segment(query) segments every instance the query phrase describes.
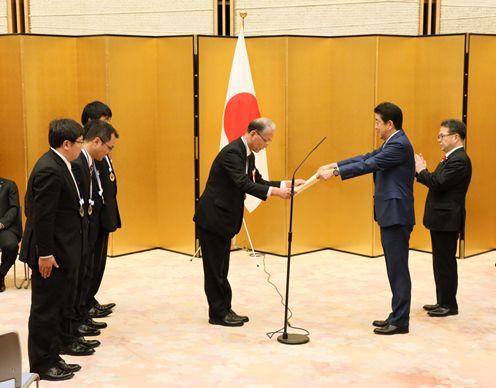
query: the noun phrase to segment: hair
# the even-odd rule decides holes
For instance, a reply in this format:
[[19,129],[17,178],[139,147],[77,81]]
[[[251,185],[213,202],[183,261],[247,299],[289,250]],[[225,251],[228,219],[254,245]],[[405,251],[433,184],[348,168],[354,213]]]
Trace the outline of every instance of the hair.
[[116,130],[110,123],[100,120],[91,120],[85,125],[83,129],[84,135],[84,141],[90,141],[98,137],[104,142],[109,142],[113,133],[116,138],[120,137],[119,136]]
[[255,131],[260,134],[262,134],[266,129],[270,129],[274,130],[276,127],[275,123],[270,119],[268,118],[262,117],[254,120],[250,122],[247,128],[248,133],[254,130]]
[[465,140],[466,136],[466,126],[462,121],[454,119],[449,119],[441,122],[441,127],[443,127],[447,128],[449,133],[452,134],[458,134],[461,140]]
[[386,123],[391,120],[394,126],[397,130],[402,129],[403,115],[401,109],[396,105],[392,103],[388,102],[383,102],[375,107],[374,112],[380,115],[381,119]]
[[60,119],[52,120],[49,125],[49,136],[48,134],[49,145],[53,148],[57,149],[67,140],[73,143],[80,137],[83,135],[83,131],[81,125],[75,121],[71,119],[63,118],[65,119]]
[[112,112],[109,106],[99,101],[94,101],[89,103],[84,107],[81,118],[81,124],[85,125],[92,120],[97,120],[104,116],[110,118],[112,117]]

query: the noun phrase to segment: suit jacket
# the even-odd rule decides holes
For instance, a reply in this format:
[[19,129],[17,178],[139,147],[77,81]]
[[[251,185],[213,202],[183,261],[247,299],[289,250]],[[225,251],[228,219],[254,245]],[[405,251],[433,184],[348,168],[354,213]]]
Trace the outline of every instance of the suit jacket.
[[[104,202],[100,216],[100,225],[103,230],[107,232],[114,232],[116,229],[121,228],[121,220],[117,200],[117,181],[111,160],[107,155],[102,161],[95,161],[95,164],[100,175],[100,178],[103,190]],[[114,182],[110,178],[109,162],[114,176]]]
[[[227,145],[221,150],[213,162],[206,185],[205,189],[198,203],[194,218],[197,225],[213,233],[230,238],[237,234],[241,228],[245,195],[247,193],[266,201],[269,186],[280,186],[280,181],[265,181],[255,166],[255,160],[253,152],[247,158],[247,151],[242,139],[238,138]],[[248,163],[248,173],[245,172]]]
[[422,170],[417,177],[417,181],[423,184],[429,188],[425,206],[423,223],[426,228],[436,231],[457,231],[461,232],[464,230],[465,216],[465,201],[466,195],[471,178],[472,170],[471,161],[463,148],[456,150],[444,161],[438,165],[434,172],[430,172],[426,169]]
[[413,148],[404,131],[400,130],[379,148],[370,153],[338,162],[340,173],[342,180],[373,172],[374,176],[375,187],[374,192],[374,218],[382,228],[394,225],[415,225],[413,189],[413,185],[415,173],[415,164]]
[[15,234],[20,242],[22,235],[22,220],[21,213],[18,190],[16,183],[8,179],[0,178],[0,222],[5,226],[5,230],[9,230]]
[[82,218],[79,212],[80,206],[76,186],[70,172],[62,159],[50,149],[36,163],[29,178],[25,200],[26,228],[21,246],[20,259],[28,263],[32,268],[37,267],[39,256],[53,255],[61,269],[71,270],[79,266],[82,249]]
[[[83,152],[81,152],[79,157],[71,163],[73,173],[79,188],[80,192],[85,204],[84,206],[87,217],[88,224],[85,231],[85,238],[84,243],[88,242],[92,247],[98,237],[100,225],[100,213],[102,206],[102,201],[98,191],[99,191],[98,182],[96,178],[96,172],[91,175],[87,159]],[[92,190],[92,195],[91,197],[94,202],[91,216],[88,211],[90,196],[90,185]],[[90,176],[91,178],[91,185],[90,182]]]

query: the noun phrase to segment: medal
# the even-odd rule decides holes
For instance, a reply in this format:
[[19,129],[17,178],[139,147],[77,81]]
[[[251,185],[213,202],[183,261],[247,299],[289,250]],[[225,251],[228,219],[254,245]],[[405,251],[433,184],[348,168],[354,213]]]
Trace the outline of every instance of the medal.
[[84,208],[81,206],[80,205],[79,213],[81,217],[84,217]]
[[109,177],[110,181],[114,182],[115,180],[115,176],[113,172],[110,172]]
[[88,206],[88,215],[89,215],[91,216],[93,212],[93,208],[91,204]]

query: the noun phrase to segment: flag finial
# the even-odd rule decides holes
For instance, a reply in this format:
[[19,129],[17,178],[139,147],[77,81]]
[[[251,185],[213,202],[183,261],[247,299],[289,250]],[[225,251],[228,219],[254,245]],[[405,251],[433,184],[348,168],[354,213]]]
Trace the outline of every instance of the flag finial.
[[247,15],[248,14],[246,10],[242,9],[244,10],[241,10],[239,14],[242,19],[242,28],[244,31],[244,21]]

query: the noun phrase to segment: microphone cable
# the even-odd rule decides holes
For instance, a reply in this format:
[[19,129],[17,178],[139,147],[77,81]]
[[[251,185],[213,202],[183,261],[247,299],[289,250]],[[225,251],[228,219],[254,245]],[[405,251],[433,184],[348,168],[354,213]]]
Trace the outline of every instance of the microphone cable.
[[[272,277],[271,273],[267,270],[266,265],[266,256],[264,253],[263,260],[263,270],[267,276],[266,280],[268,284],[270,284],[276,291],[280,298],[280,302],[283,307],[285,307],[284,298],[282,294],[279,290],[276,284],[271,281],[271,277]],[[292,310],[288,307],[289,315],[287,319],[288,326],[292,329],[302,331],[306,335],[310,335],[309,331],[303,328],[296,327],[291,325],[290,320],[292,318],[293,314]],[[282,334],[284,331],[284,327],[274,331],[265,333],[270,340],[275,334]]]

